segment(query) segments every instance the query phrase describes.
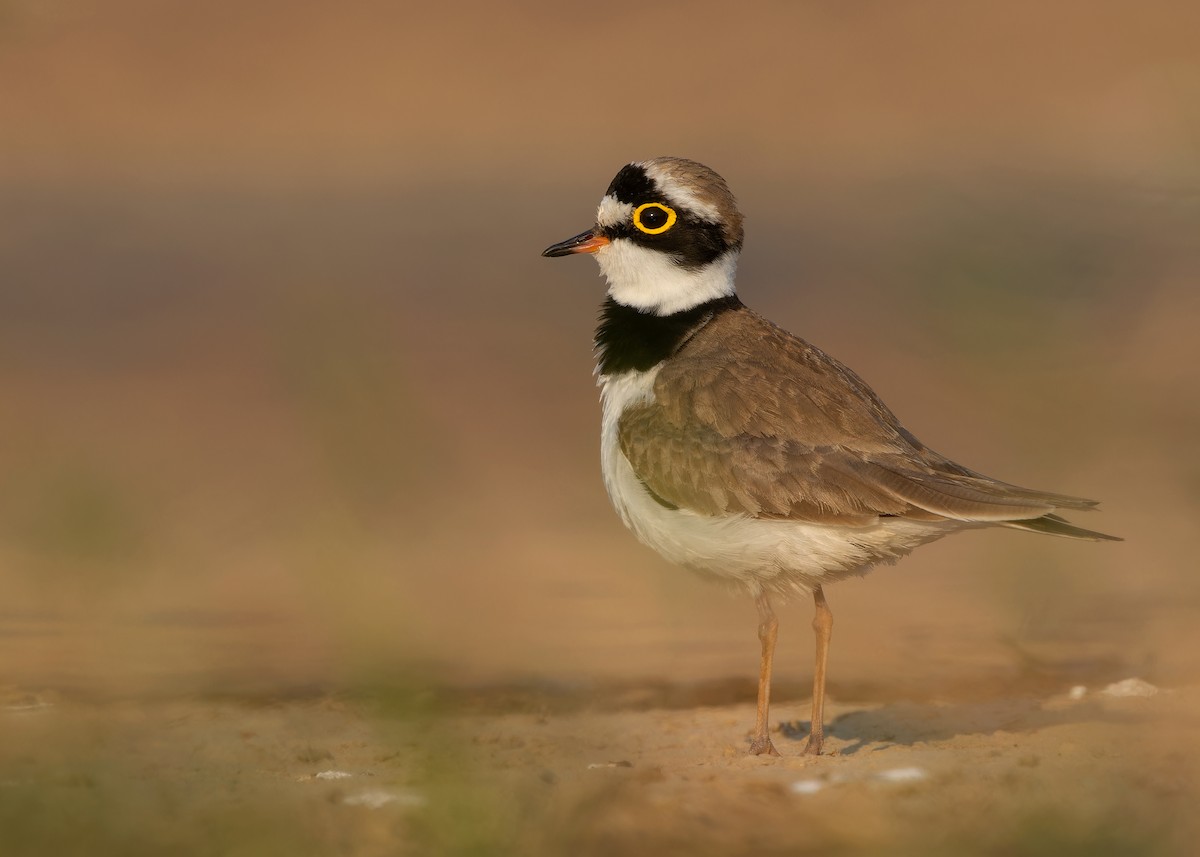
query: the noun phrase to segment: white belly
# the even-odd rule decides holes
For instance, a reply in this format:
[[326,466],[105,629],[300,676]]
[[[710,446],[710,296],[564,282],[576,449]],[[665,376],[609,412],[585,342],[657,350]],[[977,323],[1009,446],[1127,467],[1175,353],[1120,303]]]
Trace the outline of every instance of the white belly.
[[895,518],[880,518],[878,523],[864,527],[833,526],[786,520],[757,519],[746,515],[708,516],[682,509],[670,509],[655,500],[638,478],[619,446],[619,417],[631,405],[652,401],[656,369],[601,378],[603,412],[601,454],[604,481],[615,510],[639,540],[672,562],[745,587],[752,591],[807,592],[823,582],[865,572],[874,564],[896,560],[916,547],[963,526],[955,522],[926,522]]

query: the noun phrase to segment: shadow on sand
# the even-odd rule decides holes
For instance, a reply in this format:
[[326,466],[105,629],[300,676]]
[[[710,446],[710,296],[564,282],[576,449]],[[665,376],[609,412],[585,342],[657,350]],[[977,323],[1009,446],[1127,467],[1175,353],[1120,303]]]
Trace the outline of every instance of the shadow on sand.
[[[849,743],[838,748],[840,755],[851,755],[897,746],[911,746],[969,735],[993,736],[997,733],[1031,733],[1045,728],[1073,723],[1094,722],[1136,724],[1146,719],[1137,713],[1107,710],[1098,700],[1065,701],[1030,698],[1019,698],[960,704],[899,702],[872,709],[850,711],[836,717],[826,724],[825,735]],[[784,740],[801,741],[807,738],[811,725],[808,720],[781,722],[780,731]]]

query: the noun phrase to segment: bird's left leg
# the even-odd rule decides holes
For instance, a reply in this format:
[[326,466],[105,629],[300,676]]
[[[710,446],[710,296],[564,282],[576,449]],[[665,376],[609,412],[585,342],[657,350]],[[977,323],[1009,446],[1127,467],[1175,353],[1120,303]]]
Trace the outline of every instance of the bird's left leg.
[[773,656],[777,638],[778,621],[771,607],[767,594],[763,592],[758,595],[756,602],[760,620],[758,631],[761,647],[761,657],[757,704],[756,724],[750,747],[750,754],[756,755],[766,754],[776,756],[780,755],[770,740],[768,719]]
[[807,755],[820,755],[823,741],[823,710],[824,704],[826,668],[833,621],[832,614],[826,601],[821,587],[817,586],[813,592],[815,608],[815,613],[812,625],[815,633],[816,647],[812,709],[810,736],[803,752]]

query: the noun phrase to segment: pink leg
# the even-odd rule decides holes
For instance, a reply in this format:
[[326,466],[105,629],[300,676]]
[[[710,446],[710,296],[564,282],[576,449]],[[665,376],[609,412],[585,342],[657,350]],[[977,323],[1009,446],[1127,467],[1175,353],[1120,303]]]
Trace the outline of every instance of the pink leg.
[[767,594],[763,592],[757,597],[756,602],[760,619],[758,634],[761,645],[761,658],[757,705],[756,725],[750,748],[750,754],[755,755],[769,754],[775,756],[780,755],[774,747],[769,736],[769,724],[768,719],[772,665],[777,636],[778,621],[771,607]]
[[823,715],[827,659],[833,621],[832,614],[826,601],[821,587],[817,586],[813,593],[816,610],[812,625],[816,639],[816,648],[810,737],[804,750],[804,755],[820,755],[823,741]]

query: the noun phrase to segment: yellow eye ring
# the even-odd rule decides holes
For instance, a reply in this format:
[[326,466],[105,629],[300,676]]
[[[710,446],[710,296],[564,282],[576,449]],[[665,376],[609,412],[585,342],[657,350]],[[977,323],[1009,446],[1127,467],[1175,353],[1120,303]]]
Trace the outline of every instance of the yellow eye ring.
[[[641,204],[633,211],[633,222],[636,228],[644,233],[654,235],[663,233],[672,227],[677,219],[676,212],[668,206],[655,202]],[[653,227],[642,223],[642,215],[647,209],[666,213],[666,222]]]

